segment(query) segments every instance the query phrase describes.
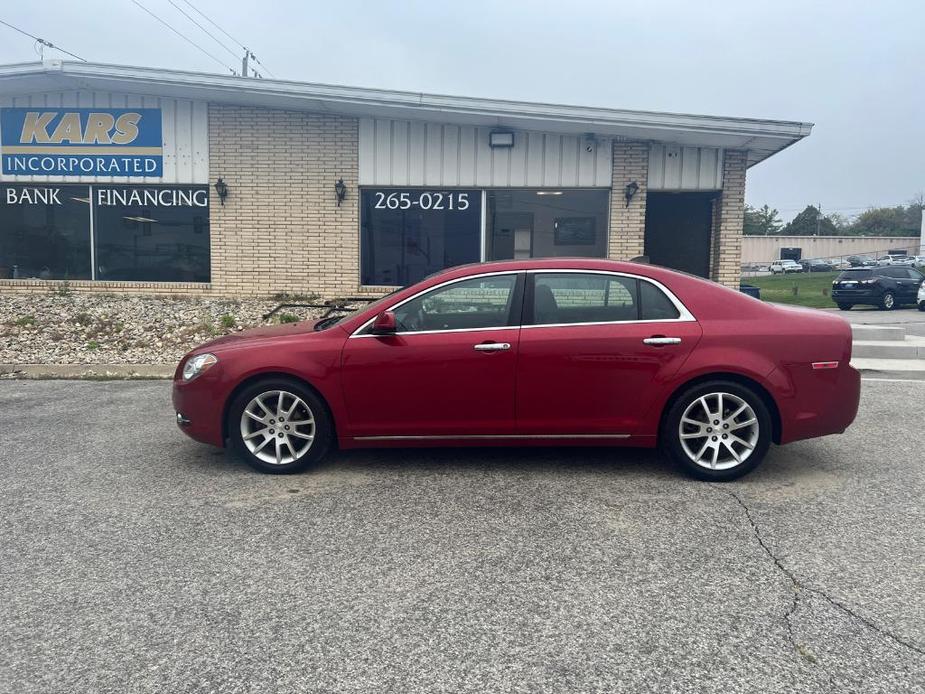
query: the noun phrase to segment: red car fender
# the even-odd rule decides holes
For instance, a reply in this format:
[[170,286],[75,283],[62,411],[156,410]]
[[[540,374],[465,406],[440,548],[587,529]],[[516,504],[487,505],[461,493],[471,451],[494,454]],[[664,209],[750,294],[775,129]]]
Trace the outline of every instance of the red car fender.
[[[673,397],[683,391],[689,383],[710,376],[720,378],[724,375],[729,375],[746,378],[757,383],[766,390],[779,408],[775,392],[779,386],[779,378],[771,378],[776,366],[771,360],[754,352],[739,348],[731,348],[727,345],[710,345],[708,337],[704,335],[696,349],[692,351],[671,380],[665,384],[661,396],[652,405],[646,416],[646,421],[659,424],[662,416]],[[658,431],[649,431],[649,435],[657,435]]]

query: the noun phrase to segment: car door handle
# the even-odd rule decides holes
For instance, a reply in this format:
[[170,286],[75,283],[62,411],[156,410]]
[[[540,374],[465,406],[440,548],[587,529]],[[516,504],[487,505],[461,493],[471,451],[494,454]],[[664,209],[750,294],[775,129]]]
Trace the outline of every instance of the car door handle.
[[474,349],[477,351],[491,352],[509,350],[511,347],[510,343],[496,343],[493,342],[489,343],[482,343],[474,345]]
[[648,338],[643,339],[643,343],[647,345],[653,345],[658,346],[680,344],[682,338],[677,337],[653,336]]

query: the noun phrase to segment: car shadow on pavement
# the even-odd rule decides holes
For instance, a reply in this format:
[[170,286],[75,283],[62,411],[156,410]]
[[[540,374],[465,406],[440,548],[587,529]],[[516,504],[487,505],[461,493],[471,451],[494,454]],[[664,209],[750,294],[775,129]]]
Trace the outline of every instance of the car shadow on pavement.
[[593,447],[529,447],[402,448],[338,451],[316,469],[368,475],[388,475],[413,473],[478,475],[533,474],[546,476],[591,475],[605,475],[617,477],[663,479],[678,476],[678,472],[668,460],[653,449]]

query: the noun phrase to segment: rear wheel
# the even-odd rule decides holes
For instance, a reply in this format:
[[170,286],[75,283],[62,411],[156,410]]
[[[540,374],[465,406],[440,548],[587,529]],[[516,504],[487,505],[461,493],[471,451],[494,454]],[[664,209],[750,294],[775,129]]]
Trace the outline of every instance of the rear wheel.
[[845,303],[838,303],[838,308],[843,311],[845,311],[850,310],[853,306],[853,304]]
[[892,310],[895,305],[895,297],[893,293],[889,291],[886,291],[881,298],[880,307],[883,310]]
[[280,474],[299,472],[320,460],[327,453],[333,438],[333,427],[326,406],[315,393],[298,381],[286,379],[269,379],[251,385],[238,394],[229,409],[227,429],[232,447],[237,455],[254,468],[262,472]]
[[771,417],[763,399],[751,389],[733,382],[718,380],[697,385],[683,393],[673,404],[666,418],[662,436],[662,444],[674,462],[690,475],[707,481],[728,481],[741,477],[755,468],[763,460],[771,441]]
[[921,301],[923,302],[919,302],[918,307],[919,310],[925,312],[925,301]]

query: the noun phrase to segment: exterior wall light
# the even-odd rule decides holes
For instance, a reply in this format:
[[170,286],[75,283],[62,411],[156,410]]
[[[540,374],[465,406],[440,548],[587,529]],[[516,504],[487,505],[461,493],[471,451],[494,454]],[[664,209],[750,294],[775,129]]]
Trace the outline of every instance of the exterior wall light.
[[228,187],[221,177],[219,177],[214,185],[215,190],[223,207],[225,200],[228,195]]
[[337,202],[337,206],[340,207],[347,194],[347,187],[342,178],[341,178],[336,181],[334,188]]
[[510,148],[514,146],[514,133],[506,131],[496,131],[489,134],[489,144],[491,148]]
[[631,201],[636,194],[639,190],[639,184],[634,180],[627,184],[624,189],[624,193],[627,209],[629,206]]

